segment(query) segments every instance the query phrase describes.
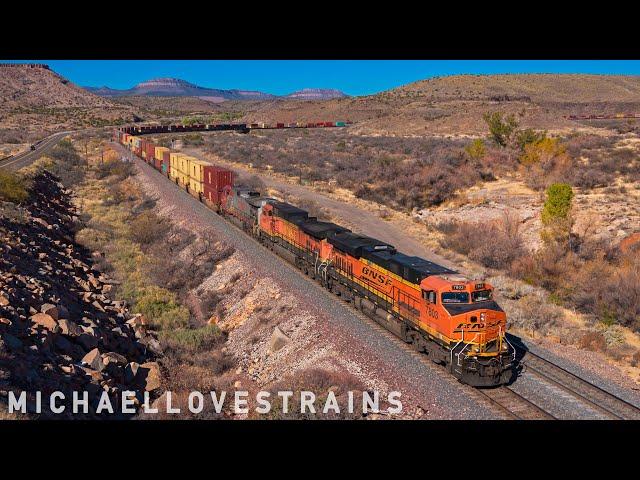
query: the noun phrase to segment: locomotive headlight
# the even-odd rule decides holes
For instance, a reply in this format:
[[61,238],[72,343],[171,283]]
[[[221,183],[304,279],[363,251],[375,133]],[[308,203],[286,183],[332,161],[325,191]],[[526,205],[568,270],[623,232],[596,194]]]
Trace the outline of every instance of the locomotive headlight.
[[483,322],[485,321],[485,314],[483,311],[480,315],[480,319],[482,323]]

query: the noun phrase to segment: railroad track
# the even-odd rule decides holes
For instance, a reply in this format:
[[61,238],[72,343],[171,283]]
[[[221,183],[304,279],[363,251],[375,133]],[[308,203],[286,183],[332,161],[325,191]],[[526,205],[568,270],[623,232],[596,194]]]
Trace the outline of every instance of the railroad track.
[[510,419],[521,420],[555,420],[556,418],[550,413],[507,386],[490,389],[477,389],[480,394],[485,396],[491,403],[503,411]]
[[623,420],[640,420],[640,408],[595,385],[552,362],[529,351],[525,353],[524,361],[527,373],[536,377],[542,381],[549,383],[565,392],[610,419]]

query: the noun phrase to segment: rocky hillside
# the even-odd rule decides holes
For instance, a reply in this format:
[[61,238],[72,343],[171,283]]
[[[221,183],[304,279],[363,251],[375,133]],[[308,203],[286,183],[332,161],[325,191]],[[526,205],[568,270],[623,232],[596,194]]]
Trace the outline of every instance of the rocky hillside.
[[[146,333],[143,317],[130,315],[125,303],[109,297],[114,283],[94,268],[92,256],[73,240],[73,224],[75,213],[69,194],[52,174],[42,173],[34,178],[29,198],[21,208],[4,203],[0,207],[0,411],[5,407],[9,390],[18,395],[22,391],[28,391],[29,412],[34,413],[33,392],[41,391],[45,399],[52,391],[61,391],[69,401],[73,391],[89,392],[90,412],[94,412],[100,395],[106,390],[116,411],[121,391],[135,390],[138,402],[142,401],[144,390],[151,391],[160,387],[160,372],[154,356],[160,352],[158,340]],[[52,414],[45,409],[41,416],[46,418]]]
[[486,133],[486,125],[482,118],[484,113],[497,110],[516,115],[521,124],[534,128],[565,131],[583,126],[564,117],[573,114],[591,114],[640,113],[640,77],[589,75],[541,75],[463,75],[435,78],[417,82],[371,96],[303,102],[286,101],[257,104],[245,107],[247,121],[268,121],[275,122],[312,121],[322,118],[349,120],[359,123],[352,129],[353,133],[403,135],[478,135]]
[[48,129],[66,126],[81,126],[92,125],[96,126],[116,121],[131,121],[135,113],[131,107],[114,104],[107,99],[97,96],[77,86],[48,68],[17,64],[1,64],[0,69],[0,126],[3,130],[12,128],[23,129],[26,125],[32,128],[44,127]]
[[640,102],[640,76],[549,74],[504,74],[502,75],[458,75],[436,78],[415,82],[381,94],[385,97],[420,97],[435,101],[459,100],[514,101],[518,100],[539,103],[551,103],[555,102],[570,103],[629,102]]

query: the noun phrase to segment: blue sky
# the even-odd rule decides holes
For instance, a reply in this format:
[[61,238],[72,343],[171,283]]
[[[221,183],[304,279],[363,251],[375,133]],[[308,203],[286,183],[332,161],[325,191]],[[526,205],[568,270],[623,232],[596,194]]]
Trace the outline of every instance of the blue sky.
[[52,69],[81,86],[108,86],[114,88],[129,88],[142,81],[158,77],[171,77],[180,78],[205,87],[228,89],[232,88],[258,90],[274,94],[286,94],[302,88],[335,88],[351,95],[363,95],[375,93],[429,77],[457,74],[530,73],[580,73],[640,75],[640,61],[581,60],[577,61],[547,60],[432,60],[243,60],[79,60],[36,60],[50,65]]

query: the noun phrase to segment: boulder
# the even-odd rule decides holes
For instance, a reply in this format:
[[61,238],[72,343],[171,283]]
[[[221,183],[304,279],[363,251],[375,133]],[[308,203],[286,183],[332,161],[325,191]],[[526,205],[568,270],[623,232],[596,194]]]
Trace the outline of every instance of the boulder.
[[82,362],[90,367],[94,370],[98,371],[102,371],[105,366],[103,362],[102,357],[98,348],[94,348],[82,358]]
[[119,354],[115,352],[109,352],[102,355],[102,359],[105,365],[112,363],[124,365],[126,365],[128,361],[124,356]]
[[271,352],[275,352],[279,350],[283,347],[290,341],[289,337],[282,332],[280,328],[276,326],[274,330],[270,340],[269,347]]
[[53,304],[48,303],[43,305],[42,305],[40,310],[41,312],[50,316],[55,320],[59,320],[59,310],[57,306]]
[[139,373],[141,377],[142,384],[145,390],[150,392],[157,389],[161,387],[161,375],[158,363],[156,362],[148,362],[141,365],[140,364]]
[[80,326],[73,322],[69,320],[65,319],[61,319],[58,323],[59,326],[63,335],[69,335],[67,336],[77,337],[83,334],[84,330]]
[[43,327],[49,330],[54,331],[58,325],[55,319],[51,315],[44,313],[37,313],[31,317],[31,321],[35,324]]
[[4,295],[0,294],[0,306],[8,306],[10,303],[9,299]]

